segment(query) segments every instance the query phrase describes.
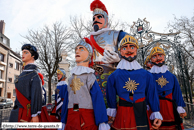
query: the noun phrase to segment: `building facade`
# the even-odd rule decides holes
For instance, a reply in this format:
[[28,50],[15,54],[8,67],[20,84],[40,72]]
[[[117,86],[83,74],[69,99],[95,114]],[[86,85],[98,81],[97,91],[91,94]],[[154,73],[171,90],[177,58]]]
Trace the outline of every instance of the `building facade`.
[[10,44],[10,39],[4,35],[5,25],[4,21],[2,19],[0,22],[0,97],[4,97],[11,98],[14,102],[15,100],[16,95],[15,92],[15,88],[14,81],[17,76],[21,73],[22,61],[20,55],[16,53],[12,50],[11,51]]
[[22,66],[22,62],[20,56],[16,53],[11,50],[9,54],[7,69],[7,80],[6,84],[7,82],[6,89],[6,95],[4,95],[8,98],[10,98],[14,101],[15,101],[16,95],[15,90],[15,86],[14,82],[15,80],[20,74],[22,70],[21,68]]

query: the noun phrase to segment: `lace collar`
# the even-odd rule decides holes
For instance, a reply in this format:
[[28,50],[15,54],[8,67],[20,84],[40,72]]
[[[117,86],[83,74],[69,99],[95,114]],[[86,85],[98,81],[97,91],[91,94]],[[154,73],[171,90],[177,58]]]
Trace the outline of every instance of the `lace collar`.
[[98,35],[103,33],[107,31],[110,31],[112,29],[108,28],[104,28],[99,30],[96,32],[91,32],[90,35]]
[[155,65],[151,68],[150,72],[153,73],[166,73],[164,72],[168,71],[168,67],[165,65],[164,65],[160,67],[159,67]]
[[58,86],[66,85],[68,83],[65,81],[61,81],[57,83],[57,87]]
[[93,73],[96,71],[91,68],[83,66],[77,66],[75,67],[71,70],[71,74],[80,75],[86,73]]
[[117,69],[121,69],[130,70],[137,70],[142,68],[142,66],[135,60],[131,62],[128,61],[124,59],[122,59],[119,63],[117,67]]

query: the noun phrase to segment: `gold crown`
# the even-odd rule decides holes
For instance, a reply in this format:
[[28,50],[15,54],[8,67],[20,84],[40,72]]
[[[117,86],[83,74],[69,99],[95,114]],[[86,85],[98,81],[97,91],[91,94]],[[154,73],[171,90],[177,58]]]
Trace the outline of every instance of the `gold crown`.
[[147,56],[147,57],[144,63],[146,66],[146,63],[150,60],[150,56]]
[[57,71],[57,74],[65,75],[63,73],[59,68]]
[[149,54],[150,59],[154,54],[159,53],[161,53],[165,55],[165,53],[163,49],[159,47],[154,47],[151,51],[150,56]]
[[118,51],[120,51],[121,46],[122,46],[128,43],[133,44],[137,47],[137,50],[139,48],[137,40],[133,37],[129,35],[125,35],[125,36],[121,41],[119,46],[118,47]]

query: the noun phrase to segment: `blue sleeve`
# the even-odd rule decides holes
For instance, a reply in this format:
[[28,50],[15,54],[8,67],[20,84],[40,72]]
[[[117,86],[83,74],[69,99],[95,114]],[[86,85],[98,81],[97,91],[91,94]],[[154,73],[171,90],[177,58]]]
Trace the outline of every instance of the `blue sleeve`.
[[92,99],[94,114],[95,118],[95,122],[97,126],[101,123],[104,123],[102,122],[107,123],[108,121],[108,116],[107,118],[106,108],[103,97],[101,90],[97,82],[95,81],[91,89],[90,90],[91,97]]
[[151,109],[153,112],[157,112],[160,111],[160,106],[158,93],[157,92],[156,83],[154,79],[152,74],[148,72],[147,82],[146,93],[146,101],[149,105]]
[[118,44],[121,40],[127,33],[122,31],[123,30],[121,30],[118,37]]
[[[55,90],[55,102],[57,102],[57,91],[56,93],[57,87]],[[52,99],[52,94],[51,97]]]
[[116,88],[115,90],[113,75],[111,74],[108,78],[107,82],[106,91],[106,96],[109,109],[110,108],[116,108],[117,107],[116,94]]
[[173,94],[173,99],[177,104],[177,106],[180,106],[185,107],[185,104],[183,99],[182,94],[179,83],[178,82],[177,78],[173,75],[174,81]]
[[46,91],[44,87],[42,85],[42,88],[44,92],[43,96],[44,94],[44,100],[43,105],[46,105]]
[[61,98],[63,98],[63,104],[61,110],[61,122],[66,124],[67,120],[68,106],[68,96],[67,85],[63,85],[61,91],[60,89],[61,93]]

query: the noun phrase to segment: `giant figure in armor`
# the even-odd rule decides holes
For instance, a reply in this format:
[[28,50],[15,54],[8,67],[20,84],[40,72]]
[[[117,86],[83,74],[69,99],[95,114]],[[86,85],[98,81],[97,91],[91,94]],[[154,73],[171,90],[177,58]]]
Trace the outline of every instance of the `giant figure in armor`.
[[94,64],[93,68],[94,68],[96,72],[95,73],[98,82],[103,92],[104,97],[105,95],[105,91],[107,78],[115,69],[116,64],[120,61],[120,58],[118,54],[116,53],[118,46],[119,41],[126,35],[126,32],[113,30],[108,27],[108,12],[104,4],[99,0],[95,0],[91,3],[90,8],[92,12],[93,10],[93,30],[94,30],[90,35],[90,40],[92,43],[92,47],[94,48],[93,57]]
[[38,115],[41,113],[42,103],[42,86],[41,88],[42,82],[38,74],[37,67],[34,63],[34,61],[38,59],[38,55],[36,47],[30,44],[24,44],[22,47],[22,61],[26,64],[23,71],[14,82],[15,82],[16,99],[14,104],[15,104],[13,109],[11,112],[10,118],[9,121],[12,122],[39,122],[40,120]]

